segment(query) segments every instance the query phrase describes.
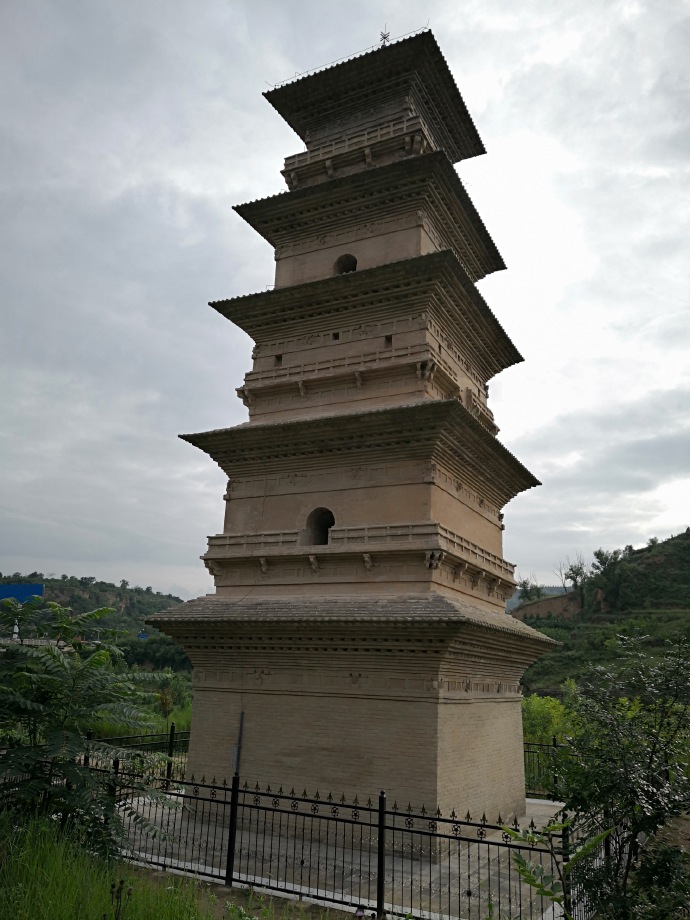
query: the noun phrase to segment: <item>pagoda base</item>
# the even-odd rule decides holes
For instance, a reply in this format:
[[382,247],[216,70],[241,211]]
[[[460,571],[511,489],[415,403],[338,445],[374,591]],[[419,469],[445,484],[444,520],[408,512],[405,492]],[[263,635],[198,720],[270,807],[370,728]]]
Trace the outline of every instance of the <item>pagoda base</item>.
[[390,805],[450,813],[494,820],[525,813],[520,677],[526,666],[554,643],[506,614],[473,608],[437,594],[402,597],[232,600],[215,596],[192,601],[150,620],[183,645],[195,665],[193,718],[187,773],[205,781],[229,779],[239,755],[239,774],[250,785],[336,798],[363,803],[385,789]]

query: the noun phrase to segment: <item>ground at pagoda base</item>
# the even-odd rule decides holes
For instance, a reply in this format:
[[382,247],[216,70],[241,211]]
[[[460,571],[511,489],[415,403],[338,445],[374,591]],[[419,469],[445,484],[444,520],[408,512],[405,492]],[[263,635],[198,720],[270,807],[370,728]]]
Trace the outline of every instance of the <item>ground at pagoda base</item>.
[[[489,829],[484,841],[452,841],[445,848],[415,856],[390,854],[386,858],[386,912],[418,917],[422,912],[427,920],[456,917],[465,920],[486,920],[493,904],[494,916],[558,920],[549,905],[535,897],[533,890],[522,883],[511,861],[511,849],[500,846],[500,832]],[[253,891],[305,901],[327,901],[331,897],[363,906],[369,915],[376,907],[376,851],[371,845],[358,848],[323,842],[317,847],[284,835],[258,836],[238,822],[235,870],[236,883]],[[140,824],[131,824],[129,858],[140,864],[154,861],[169,871],[224,879],[227,856],[227,828],[217,824],[205,824],[191,811],[174,807],[156,811],[155,820],[143,801],[132,803],[147,820],[158,825],[163,835],[153,837]],[[559,803],[528,798],[524,827],[532,820],[540,828],[558,811]],[[286,893],[275,890],[284,885]]]

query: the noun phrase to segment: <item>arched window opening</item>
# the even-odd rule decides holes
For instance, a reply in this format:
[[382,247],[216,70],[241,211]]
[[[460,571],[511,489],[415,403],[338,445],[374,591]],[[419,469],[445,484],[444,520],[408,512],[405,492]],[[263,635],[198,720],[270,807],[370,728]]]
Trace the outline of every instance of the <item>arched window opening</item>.
[[329,532],[336,522],[333,513],[327,508],[320,507],[313,510],[307,517],[304,538],[305,545],[327,545],[329,541]]
[[357,267],[357,260],[355,256],[351,254],[344,254],[338,258],[335,264],[335,274],[341,274],[356,271]]

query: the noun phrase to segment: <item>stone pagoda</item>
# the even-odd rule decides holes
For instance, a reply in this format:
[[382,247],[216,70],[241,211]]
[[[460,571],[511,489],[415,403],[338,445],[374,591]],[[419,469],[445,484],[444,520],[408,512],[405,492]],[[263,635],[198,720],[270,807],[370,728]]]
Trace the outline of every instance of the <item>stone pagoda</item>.
[[215,594],[189,602],[149,620],[184,646],[194,665],[194,697],[189,769],[198,777],[228,777],[236,767],[244,780],[364,798],[386,788],[390,801],[504,816],[525,811],[519,679],[527,666],[554,643],[505,613],[506,600],[515,591],[514,568],[502,555],[503,508],[512,497],[540,483],[500,442],[487,399],[489,379],[522,359],[474,284],[505,265],[452,165],[485,150],[433,35],[427,31],[270,90],[264,95],[304,142],[306,150],[286,158],[283,174],[289,191],[234,208],[275,250],[275,288],[210,304],[254,339],[253,365],[237,392],[250,413],[247,424],[182,437],[215,460],[228,476],[223,533],[210,537],[204,560],[215,581]]

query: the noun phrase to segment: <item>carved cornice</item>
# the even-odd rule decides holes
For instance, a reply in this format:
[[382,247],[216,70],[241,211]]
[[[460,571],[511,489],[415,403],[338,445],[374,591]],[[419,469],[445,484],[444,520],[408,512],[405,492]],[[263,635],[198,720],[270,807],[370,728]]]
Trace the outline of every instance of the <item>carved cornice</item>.
[[[441,655],[446,670],[480,673],[519,679],[525,666],[558,643],[503,612],[486,610],[437,594],[388,596],[368,596],[329,598],[327,603],[320,597],[265,598],[208,596],[183,603],[146,620],[176,637],[187,648],[237,648],[265,662],[265,653],[271,649],[281,649],[292,658],[302,659],[305,648],[315,655],[321,652],[333,666],[340,655],[366,655],[379,663],[379,667],[388,670],[394,665],[403,669],[426,667],[430,655]],[[397,657],[383,653],[394,652]]]
[[274,247],[327,233],[337,228],[343,228],[397,215],[416,215],[420,225],[429,220],[441,247],[454,250],[471,280],[475,282],[489,273],[506,268],[503,260],[452,165],[443,152],[437,151],[320,184],[235,206],[235,210]]
[[310,134],[315,134],[322,125],[334,125],[340,120],[351,120],[354,115],[379,106],[391,99],[413,98],[415,106],[432,128],[439,145],[453,162],[485,153],[485,149],[434,36],[428,31],[388,45],[268,91],[263,95],[301,138],[309,143]]
[[359,462],[364,463],[385,456],[406,459],[426,459],[439,462],[462,482],[501,508],[518,493],[541,483],[465,409],[458,400],[434,400],[388,409],[327,415],[276,423],[254,423],[233,428],[179,436],[208,453],[230,477],[248,475],[259,466],[265,473],[286,469],[286,464],[310,469],[347,462],[356,454]]
[[381,321],[384,317],[409,316],[429,310],[447,318],[447,325],[468,360],[480,369],[486,380],[523,359],[482,297],[470,280],[453,252],[444,251],[304,284],[266,291],[211,303],[212,307],[260,343],[295,334],[299,331],[330,334],[334,321],[342,322],[342,313],[355,318],[358,314]]

